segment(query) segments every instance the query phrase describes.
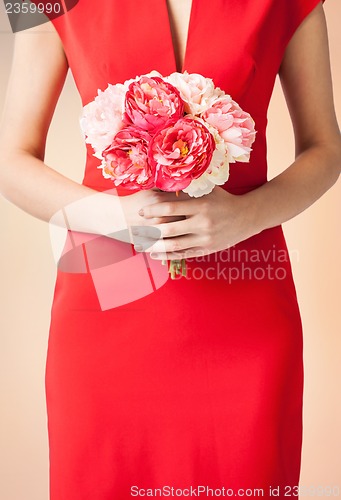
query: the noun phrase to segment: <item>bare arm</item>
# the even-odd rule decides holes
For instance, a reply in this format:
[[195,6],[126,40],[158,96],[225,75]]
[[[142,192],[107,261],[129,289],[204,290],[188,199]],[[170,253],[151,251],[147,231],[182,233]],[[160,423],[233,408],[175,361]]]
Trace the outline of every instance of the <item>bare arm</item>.
[[1,126],[0,147],[0,180],[1,192],[5,197],[30,214],[47,221],[62,207],[73,201],[92,194],[92,190],[68,179],[43,163],[47,133],[58,98],[64,84],[68,68],[67,61],[58,36],[53,29],[44,25],[15,34],[15,44],[11,72]]
[[322,4],[319,4],[297,30],[287,48],[280,70],[280,79],[292,121],[295,135],[296,161],[282,173],[260,188],[248,194],[254,208],[255,222],[262,229],[282,223],[302,212],[326,192],[337,181],[341,167],[341,139],[334,108],[330,63],[326,22]]

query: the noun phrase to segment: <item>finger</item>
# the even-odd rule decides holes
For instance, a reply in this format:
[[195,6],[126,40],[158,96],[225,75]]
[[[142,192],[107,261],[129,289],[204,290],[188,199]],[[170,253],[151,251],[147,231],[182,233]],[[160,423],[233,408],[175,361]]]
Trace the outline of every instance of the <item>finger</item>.
[[150,253],[150,258],[157,260],[173,260],[190,258],[201,257],[207,255],[211,253],[209,250],[198,247],[191,247],[193,248],[188,248],[184,250],[175,252],[154,252]]
[[156,240],[162,238],[170,238],[187,234],[190,234],[194,232],[194,226],[192,217],[178,221],[154,225],[134,226],[132,229],[132,233],[137,236],[145,237],[150,238]]
[[[163,217],[143,218],[141,216],[141,227],[145,225],[156,225],[164,223],[174,222],[179,220],[183,220],[186,218],[183,216],[173,216],[171,217]],[[140,227],[140,226],[130,226],[133,227]]]
[[139,235],[138,240],[134,241],[134,250],[137,252],[142,252],[151,253],[152,249],[157,242],[157,248],[160,252],[165,253],[167,252],[164,242],[165,240],[161,239],[156,241],[154,239],[146,238],[141,238]]
[[187,235],[176,238],[162,239],[155,242],[155,241],[150,245],[151,240],[146,240],[146,246],[140,251],[144,251],[148,253],[159,253],[164,254],[181,252],[194,246],[195,242],[195,236],[191,235]]
[[[158,220],[158,224],[168,223],[178,221],[187,219],[186,218],[186,216],[182,216],[178,215],[176,216],[168,217],[159,217]],[[149,225],[150,219],[144,219],[145,223],[145,224]]]
[[177,201],[167,201],[159,203],[155,203],[144,207],[139,211],[139,215],[145,218],[161,217],[172,216],[187,216],[192,215],[198,212],[199,206],[199,202],[195,199],[189,199],[191,200]]
[[[150,252],[152,247],[155,243],[155,239],[141,237],[139,236],[134,236],[133,242],[134,244],[134,250],[137,252]],[[165,251],[164,247],[162,251]]]
[[161,232],[158,225],[147,226],[149,227],[141,226],[131,226],[131,231],[132,237],[134,244],[139,243],[145,239],[151,239],[152,241],[156,241],[162,237]]

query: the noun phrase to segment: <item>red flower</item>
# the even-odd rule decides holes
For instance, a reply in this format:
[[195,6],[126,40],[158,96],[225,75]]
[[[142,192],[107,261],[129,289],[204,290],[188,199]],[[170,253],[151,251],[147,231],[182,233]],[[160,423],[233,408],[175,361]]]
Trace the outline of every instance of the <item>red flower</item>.
[[104,177],[109,178],[114,181],[115,186],[121,185],[128,188],[133,189],[137,187],[141,189],[149,189],[154,187],[154,182],[155,174],[154,169],[150,167],[148,160],[148,145],[151,139],[150,135],[145,131],[133,126],[129,126],[118,132],[115,136],[112,144],[103,151],[102,155],[104,159],[102,165]]
[[172,84],[165,82],[161,77],[153,77],[143,76],[137,81],[133,82],[129,85],[125,100],[125,121],[148,131],[153,131],[165,125],[170,119],[175,120],[183,116],[184,110],[184,104],[177,89]]
[[149,162],[156,172],[156,187],[165,191],[178,191],[187,187],[193,179],[198,178],[208,167],[211,161],[213,153],[215,149],[215,142],[212,135],[201,121],[192,118],[188,116],[180,119],[176,122],[158,131],[152,139],[149,148]]

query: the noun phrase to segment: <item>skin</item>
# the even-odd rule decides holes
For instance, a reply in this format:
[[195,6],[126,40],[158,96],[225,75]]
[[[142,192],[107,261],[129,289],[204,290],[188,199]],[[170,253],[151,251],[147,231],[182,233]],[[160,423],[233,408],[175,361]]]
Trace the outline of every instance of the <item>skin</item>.
[[[265,229],[281,224],[305,210],[329,189],[336,181],[340,173],[341,159],[341,140],[334,109],[326,25],[322,4],[319,4],[300,26],[289,43],[280,70],[280,78],[294,128],[296,148],[296,160],[282,173],[261,187],[243,195],[233,195],[216,186],[210,195],[195,199],[181,192],[177,198],[174,193],[162,193],[155,190],[142,191],[121,198],[107,193],[98,193],[67,178],[44,164],[45,142],[51,119],[67,73],[67,61],[59,38],[51,24],[29,30],[17,34],[12,69],[2,123],[0,141],[0,189],[3,195],[22,209],[40,219],[48,221],[71,203],[78,207],[68,222],[71,229],[101,234],[113,233],[127,226],[133,227],[135,249],[150,252],[155,259],[175,259],[209,254],[231,246]],[[191,2],[180,0],[170,0],[168,4],[177,64],[180,68],[184,55]]]

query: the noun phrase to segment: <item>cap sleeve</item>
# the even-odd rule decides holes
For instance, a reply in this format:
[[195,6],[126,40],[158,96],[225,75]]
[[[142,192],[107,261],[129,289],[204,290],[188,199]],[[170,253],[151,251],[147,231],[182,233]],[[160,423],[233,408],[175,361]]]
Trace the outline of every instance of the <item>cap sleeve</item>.
[[284,48],[285,48],[298,28],[309,14],[321,3],[323,4],[326,0],[293,0],[288,2],[290,8],[287,7],[285,15],[287,23],[285,23],[286,28],[286,32],[284,34]]

